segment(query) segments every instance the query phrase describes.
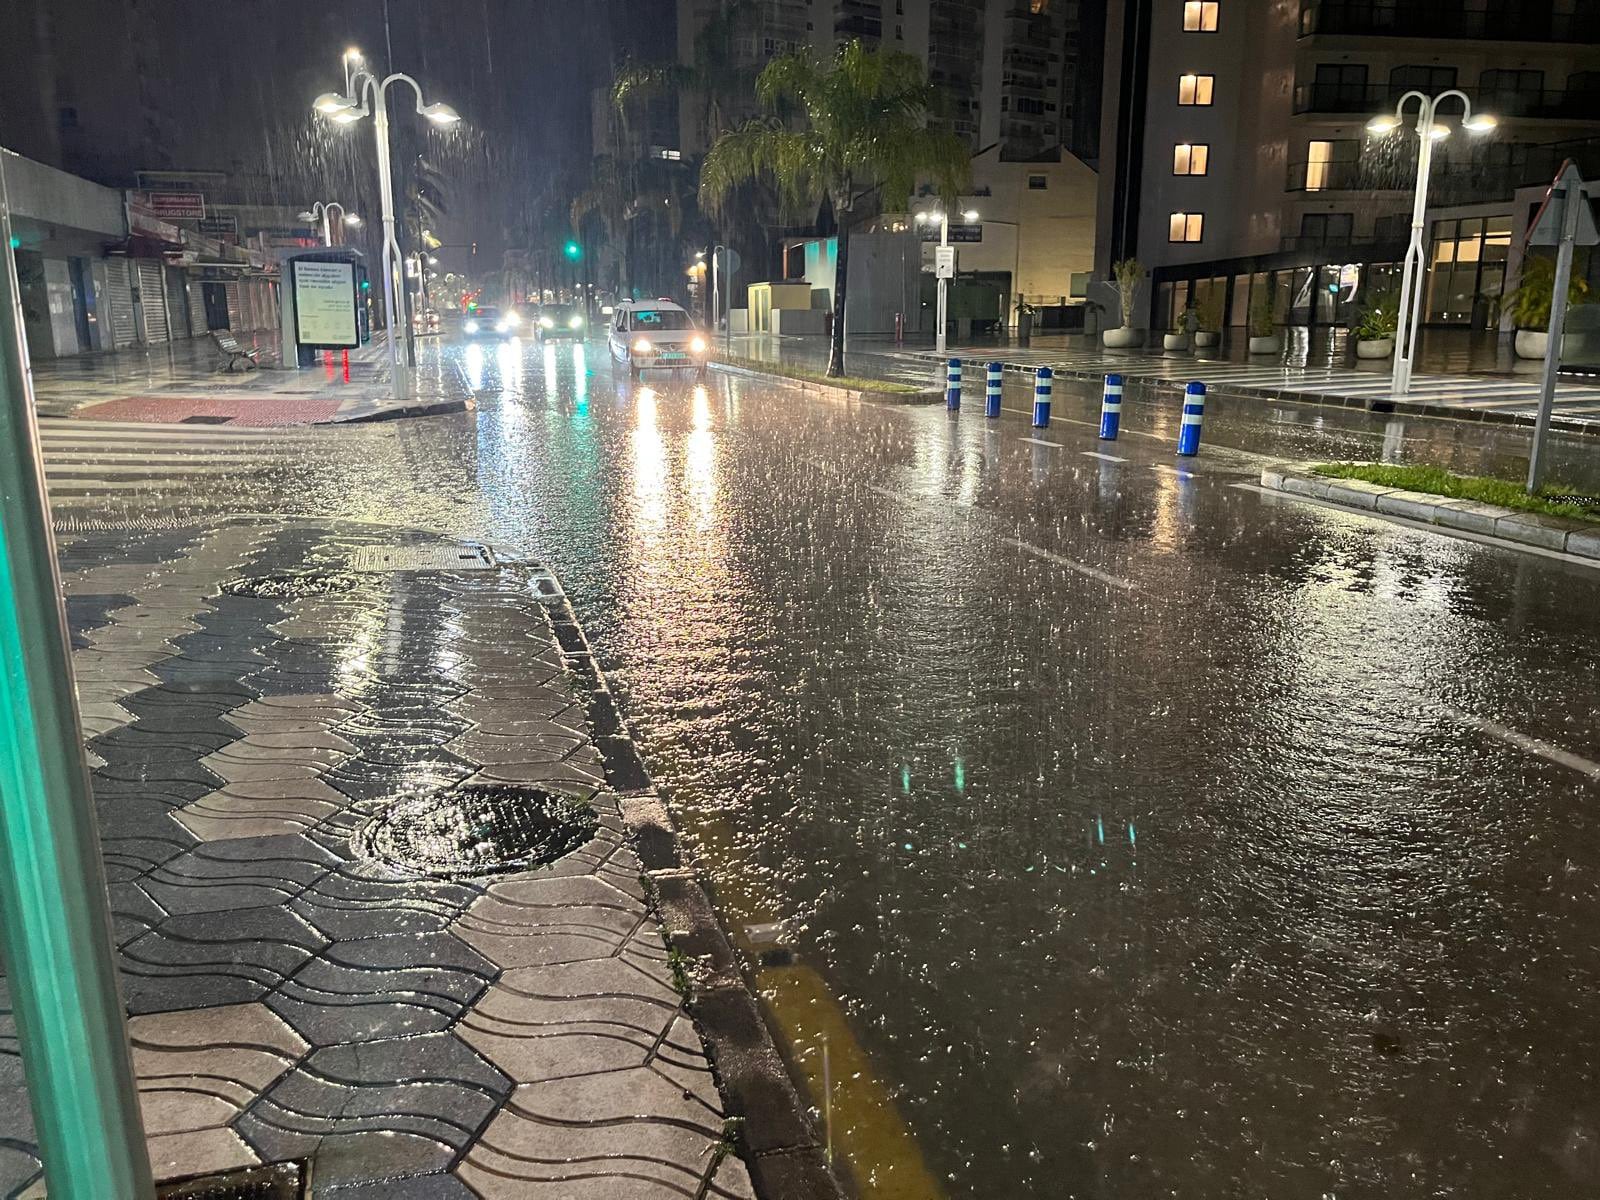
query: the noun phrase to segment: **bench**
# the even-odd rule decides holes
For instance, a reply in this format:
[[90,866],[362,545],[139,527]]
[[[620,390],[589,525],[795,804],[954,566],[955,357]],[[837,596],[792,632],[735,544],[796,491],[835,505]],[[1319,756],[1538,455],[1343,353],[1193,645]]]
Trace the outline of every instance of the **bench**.
[[229,333],[221,331],[211,331],[209,336],[225,359],[222,369],[228,371],[255,369],[259,365],[257,361],[260,350],[255,348],[246,349]]

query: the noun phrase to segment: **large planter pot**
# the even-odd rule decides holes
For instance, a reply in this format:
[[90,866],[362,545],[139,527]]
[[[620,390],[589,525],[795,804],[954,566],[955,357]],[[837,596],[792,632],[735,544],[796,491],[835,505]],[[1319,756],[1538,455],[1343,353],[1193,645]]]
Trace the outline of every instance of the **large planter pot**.
[[1368,360],[1386,359],[1392,356],[1395,348],[1395,339],[1391,337],[1375,339],[1357,339],[1356,344],[1356,358]]
[[1220,334],[1213,331],[1198,331],[1194,336],[1194,343],[1197,348],[1211,348],[1217,346],[1220,341]]
[[1142,342],[1142,331],[1131,327],[1123,326],[1118,328],[1106,330],[1101,334],[1103,345],[1108,348],[1130,348],[1137,347]]
[[[1533,360],[1542,360],[1547,356],[1549,337],[1548,331],[1519,329],[1515,333],[1514,348],[1516,357]],[[1571,341],[1563,337],[1563,354],[1571,345]]]
[[1163,349],[1167,351],[1183,351],[1188,349],[1188,336],[1184,334],[1165,333],[1163,337]]
[[1248,350],[1250,354],[1277,354],[1282,352],[1282,340],[1281,335],[1275,333],[1267,336],[1253,336],[1249,337]]
[[1017,340],[1021,343],[1030,342],[1034,318],[1033,313],[1023,313],[1018,316],[1016,328],[1017,332]]

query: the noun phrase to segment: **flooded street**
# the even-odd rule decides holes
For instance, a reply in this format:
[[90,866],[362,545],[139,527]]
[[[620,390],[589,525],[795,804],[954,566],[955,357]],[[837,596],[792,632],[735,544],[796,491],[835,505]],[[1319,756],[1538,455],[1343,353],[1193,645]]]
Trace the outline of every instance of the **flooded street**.
[[[1600,1110],[1592,1100],[1600,1042],[1572,1001],[1600,983],[1595,777],[1547,751],[1597,759],[1594,571],[1253,491],[1263,455],[1339,457],[1457,437],[1456,459],[1483,462],[1513,453],[1505,435],[1347,412],[1216,401],[1200,458],[1176,467],[1177,403],[1129,403],[1120,442],[1094,440],[1095,389],[1063,384],[1049,430],[1028,429],[1019,386],[996,422],[980,409],[838,404],[744,378],[627,380],[596,348],[512,345],[427,351],[459,356],[479,402],[476,414],[339,432],[348,453],[293,460],[269,479],[119,502],[287,511],[437,528],[535,556],[558,572],[611,678],[652,772],[709,873],[730,928],[781,922],[795,960],[824,978],[939,1188],[949,1197],[1574,1196],[1600,1187]],[[895,1124],[843,1116],[833,1136],[867,1194],[918,1194],[872,1178]],[[870,1109],[874,1081],[840,1080]],[[791,974],[757,976],[775,996]]]

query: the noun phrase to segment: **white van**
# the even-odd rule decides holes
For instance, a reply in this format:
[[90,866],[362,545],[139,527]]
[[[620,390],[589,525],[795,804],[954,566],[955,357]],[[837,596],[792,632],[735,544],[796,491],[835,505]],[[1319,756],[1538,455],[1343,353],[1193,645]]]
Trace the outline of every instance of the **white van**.
[[669,298],[653,300],[627,300],[617,305],[611,319],[608,342],[614,364],[627,364],[631,376],[637,378],[645,368],[693,369],[699,378],[705,377],[709,343],[688,312]]

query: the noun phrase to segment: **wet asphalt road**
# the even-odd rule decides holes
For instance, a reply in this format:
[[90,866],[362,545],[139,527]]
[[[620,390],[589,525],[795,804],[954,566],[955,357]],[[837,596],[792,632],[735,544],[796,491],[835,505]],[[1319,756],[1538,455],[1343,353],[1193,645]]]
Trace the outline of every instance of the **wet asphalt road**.
[[652,770],[708,864],[732,923],[787,919],[799,956],[826,975],[949,1196],[1557,1197],[1600,1190],[1600,1039],[1587,1012],[1600,978],[1600,782],[1517,742],[1517,734],[1600,760],[1595,645],[1600,572],[1253,491],[1262,458],[1437,456],[1465,469],[1511,460],[1526,442],[1518,432],[1212,398],[1202,457],[1176,468],[1177,400],[1132,400],[1116,445],[1097,443],[1094,389],[1061,383],[1051,429],[1027,428],[1024,391],[1008,388],[1004,419],[985,423],[976,391],[958,416],[930,407],[844,405],[742,378],[626,380],[597,348],[540,347],[428,348],[461,356],[480,403],[472,415],[333,432],[314,455],[297,446],[270,470],[118,490],[116,505],[193,514],[219,508],[339,515],[478,536],[543,559],[560,574],[617,688]]

